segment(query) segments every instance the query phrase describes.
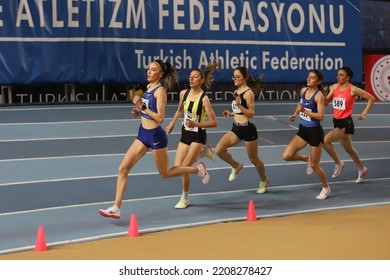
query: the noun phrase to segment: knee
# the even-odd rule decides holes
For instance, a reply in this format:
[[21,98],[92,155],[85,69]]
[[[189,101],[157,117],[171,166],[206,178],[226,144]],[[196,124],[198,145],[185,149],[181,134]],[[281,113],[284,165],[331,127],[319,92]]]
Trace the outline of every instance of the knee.
[[250,159],[251,163],[255,165],[260,161],[258,157],[254,156],[249,156],[249,161]]
[[169,174],[168,170],[163,170],[165,171],[159,170],[160,177],[166,179],[166,178],[170,178],[172,176],[169,176]]
[[282,155],[283,160],[287,161],[291,160],[292,156],[291,154],[287,152],[283,152]]
[[323,142],[325,143],[321,146],[327,151],[329,151],[332,147],[333,146],[332,143]]
[[319,161],[311,161],[311,165],[314,171],[317,172],[317,171],[320,167],[320,165]]
[[130,171],[130,169],[126,166],[122,164],[118,167],[118,172],[119,176],[127,176]]
[[218,147],[215,148],[215,152],[219,158],[220,157],[221,157],[226,150],[223,150]]
[[324,147],[326,145],[331,145],[332,142],[331,142],[329,138],[325,137],[324,137],[323,141],[324,145],[323,143]]

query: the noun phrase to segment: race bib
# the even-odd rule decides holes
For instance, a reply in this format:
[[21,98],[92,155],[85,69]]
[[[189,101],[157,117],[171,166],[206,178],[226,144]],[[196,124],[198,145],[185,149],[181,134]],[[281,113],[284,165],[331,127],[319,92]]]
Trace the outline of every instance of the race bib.
[[184,126],[187,131],[199,132],[198,131],[198,127],[194,127],[192,128],[188,127],[186,123],[188,119],[189,120],[193,120],[192,115],[190,114],[184,114]]
[[[147,99],[142,98],[142,103],[144,106],[145,104],[148,109],[149,107],[149,100]],[[141,113],[147,115],[147,113],[143,111],[141,111]]]
[[[311,117],[305,113],[304,112],[300,112],[300,118],[306,121],[311,121]],[[311,112],[311,109],[306,108],[304,109]]]
[[233,113],[238,114],[242,113],[242,112],[239,108],[235,100],[234,102],[233,100],[232,105],[232,109]]
[[341,98],[337,97],[339,98],[334,98],[333,101],[333,108],[337,110],[345,110],[346,108],[346,104],[345,106],[346,100],[345,98]]

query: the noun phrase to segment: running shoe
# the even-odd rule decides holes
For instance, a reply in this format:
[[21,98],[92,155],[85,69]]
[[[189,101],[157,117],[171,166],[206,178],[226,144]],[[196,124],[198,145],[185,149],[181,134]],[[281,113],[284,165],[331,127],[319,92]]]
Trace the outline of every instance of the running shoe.
[[101,209],[98,211],[100,215],[104,217],[108,217],[116,219],[120,219],[120,208],[114,205],[105,210],[103,209]]
[[326,188],[322,188],[321,192],[320,193],[316,198],[316,199],[320,200],[324,200],[328,197],[331,192],[331,190],[329,186]]
[[197,167],[199,171],[198,172],[198,176],[201,177],[202,182],[203,184],[207,184],[209,181],[210,177],[205,165],[203,162],[199,162],[196,166]]
[[243,167],[243,166],[244,165],[239,163],[237,168],[232,168],[231,173],[229,176],[229,181],[233,181],[236,180],[239,173]]
[[261,194],[266,193],[267,191],[268,186],[269,182],[269,180],[267,177],[266,181],[260,181],[258,191],[257,189],[256,193]]
[[368,172],[368,168],[364,166],[363,169],[358,171],[358,177],[356,181],[356,183],[361,183],[363,180],[365,176]]
[[306,171],[308,175],[312,174],[314,170],[313,169],[311,165],[311,163],[310,156],[307,162],[307,170]]
[[205,158],[207,158],[214,162],[216,162],[216,157],[210,146],[204,146],[199,155],[198,159]]
[[332,177],[333,178],[335,178],[339,176],[343,170],[345,166],[344,162],[342,161],[340,161],[340,164],[335,164],[334,171]]
[[186,199],[182,197],[181,198],[177,204],[175,206],[176,209],[184,209],[188,207],[189,205],[189,200]]

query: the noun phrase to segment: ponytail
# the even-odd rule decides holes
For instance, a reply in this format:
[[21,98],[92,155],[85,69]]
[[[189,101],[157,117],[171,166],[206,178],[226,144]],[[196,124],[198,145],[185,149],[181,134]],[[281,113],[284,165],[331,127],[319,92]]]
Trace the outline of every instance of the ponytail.
[[219,62],[217,61],[210,63],[207,65],[205,70],[198,69],[194,69],[191,71],[196,71],[201,74],[202,78],[203,80],[204,78],[204,83],[206,88],[209,89],[211,88],[211,85],[214,80],[213,74],[215,70],[219,67]]
[[245,67],[238,67],[233,70],[238,70],[243,76],[243,77],[247,79],[246,83],[248,87],[252,90],[255,95],[259,94],[262,89],[263,76],[262,75],[260,76],[256,79],[255,80],[251,74],[250,76],[249,69]]
[[160,68],[163,73],[163,75],[160,79],[164,81],[163,85],[166,90],[168,90],[172,88],[174,84],[177,84],[178,82],[178,77],[177,72],[173,66],[170,63],[162,61],[163,60],[154,60],[153,62],[157,64]]

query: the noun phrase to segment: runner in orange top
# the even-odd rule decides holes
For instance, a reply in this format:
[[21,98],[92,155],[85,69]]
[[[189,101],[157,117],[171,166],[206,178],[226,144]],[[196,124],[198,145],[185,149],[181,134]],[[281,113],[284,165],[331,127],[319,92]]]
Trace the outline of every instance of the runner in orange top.
[[364,120],[371,108],[375,100],[375,98],[367,92],[351,84],[350,82],[353,76],[353,72],[351,68],[347,67],[343,67],[338,70],[337,80],[339,82],[331,86],[325,102],[326,105],[332,102],[333,106],[333,118],[334,128],[325,135],[324,144],[324,148],[335,162],[335,166],[332,178],[338,177],[341,173],[345,166],[345,164],[339,157],[332,143],[338,140],[347,153],[348,153],[358,168],[358,175],[356,183],[361,183],[368,172],[368,168],[364,166],[360,159],[357,151],[352,144],[352,136],[354,133],[354,123],[352,117],[353,110],[355,102],[357,96],[359,96],[367,101],[367,104],[364,110],[357,117],[358,120]]

